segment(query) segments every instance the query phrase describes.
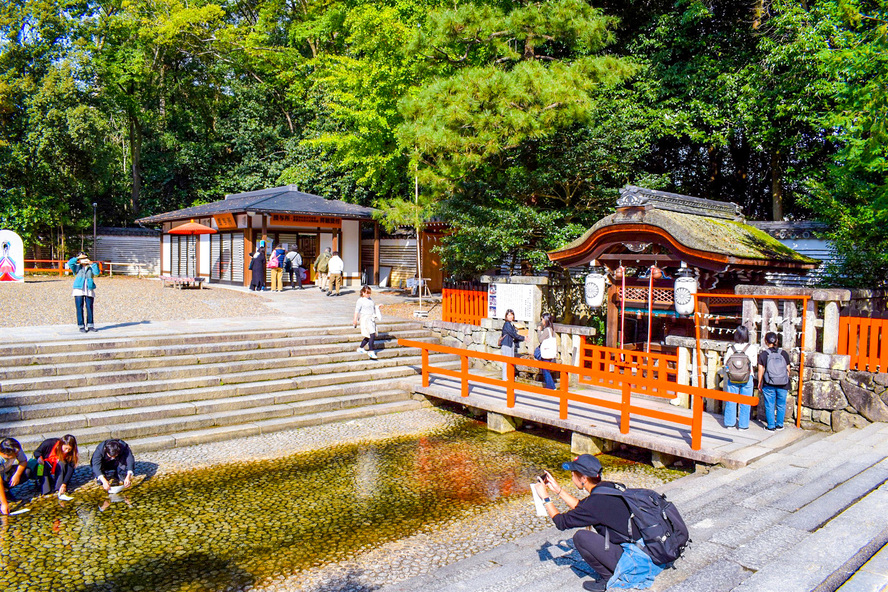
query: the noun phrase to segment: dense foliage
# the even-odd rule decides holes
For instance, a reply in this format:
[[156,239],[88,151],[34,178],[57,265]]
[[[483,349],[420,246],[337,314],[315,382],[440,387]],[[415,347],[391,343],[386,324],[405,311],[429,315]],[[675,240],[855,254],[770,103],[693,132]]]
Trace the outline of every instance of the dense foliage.
[[9,0],[0,7],[0,226],[20,232],[28,244],[60,244],[91,226],[94,202],[102,225],[129,225],[138,217],[220,199],[223,194],[294,182],[303,190],[397,212],[413,202],[414,179],[420,179],[421,217],[436,215],[451,221],[456,231],[444,241],[443,254],[450,271],[467,276],[508,260],[518,269],[545,266],[544,251],[572,239],[612,208],[617,189],[628,183],[740,203],[750,219],[817,219],[828,222],[842,262],[834,271],[844,284],[883,285],[888,270],[888,0],[377,0],[85,0]]

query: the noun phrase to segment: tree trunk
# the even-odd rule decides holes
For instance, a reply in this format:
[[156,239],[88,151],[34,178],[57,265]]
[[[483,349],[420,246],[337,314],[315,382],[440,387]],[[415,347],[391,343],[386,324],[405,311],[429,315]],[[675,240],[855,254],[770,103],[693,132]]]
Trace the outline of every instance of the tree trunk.
[[140,154],[142,139],[142,132],[140,123],[136,117],[131,115],[129,128],[130,134],[130,155],[132,175],[132,188],[130,206],[131,213],[134,218],[138,216],[139,209],[141,182],[140,159]]
[[784,214],[783,194],[782,185],[782,178],[780,164],[780,155],[779,151],[774,151],[771,156],[771,182],[772,204],[772,216],[774,221],[782,221]]

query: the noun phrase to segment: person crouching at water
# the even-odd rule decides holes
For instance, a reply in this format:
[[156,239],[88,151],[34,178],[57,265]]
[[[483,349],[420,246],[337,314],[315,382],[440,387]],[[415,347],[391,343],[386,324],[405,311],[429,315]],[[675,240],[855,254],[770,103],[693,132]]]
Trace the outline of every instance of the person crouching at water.
[[376,360],[377,356],[374,350],[374,344],[377,334],[377,329],[376,325],[377,317],[376,307],[370,297],[371,293],[371,288],[365,284],[360,291],[360,297],[356,303],[353,321],[353,326],[357,327],[359,323],[363,339],[356,351],[359,353],[367,353],[370,358]]
[[19,442],[12,438],[5,438],[0,443],[0,482],[0,514],[9,515],[9,501],[14,499],[11,494],[11,490],[27,480],[29,476],[27,468],[27,459]]
[[[94,263],[84,254],[80,253],[77,257],[73,257],[68,261],[66,266],[74,275],[74,281],[72,295],[75,302],[77,324],[82,332],[95,331],[93,315],[94,311],[94,301],[96,285],[93,278],[100,274],[98,265]],[[84,320],[84,307],[86,311],[86,317]]]
[[109,491],[113,483],[122,481],[123,487],[129,487],[132,483],[132,478],[134,474],[134,456],[129,446],[123,440],[111,439],[102,442],[96,449],[92,456],[91,467],[95,477],[105,491]]
[[[573,536],[574,546],[584,560],[600,575],[602,579],[583,582],[583,589],[590,591],[604,591],[624,553],[621,543],[633,542],[628,532],[630,516],[629,508],[622,498],[610,495],[591,495],[595,488],[614,487],[615,483],[602,481],[602,465],[595,456],[584,454],[562,465],[564,469],[571,471],[571,481],[576,488],[588,495],[581,500],[564,490],[549,472],[545,472],[545,479],[533,485],[538,495],[543,499],[546,512],[559,530],[581,528]],[[570,509],[561,514],[548,495],[547,488],[563,501]],[[630,556],[633,561],[650,561],[646,554],[640,553],[640,557]],[[589,531],[584,527],[593,527]]]
[[35,468],[31,472],[37,483],[38,489],[43,496],[54,492],[61,497],[66,495],[78,461],[78,445],[75,437],[69,434],[59,438],[51,438],[43,441],[34,453]]

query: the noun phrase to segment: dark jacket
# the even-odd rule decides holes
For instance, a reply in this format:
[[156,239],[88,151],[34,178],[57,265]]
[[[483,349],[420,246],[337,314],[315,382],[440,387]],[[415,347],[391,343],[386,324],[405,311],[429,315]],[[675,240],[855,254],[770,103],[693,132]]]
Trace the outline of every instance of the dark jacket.
[[35,459],[44,460],[50,456],[56,444],[60,440],[57,438],[51,438],[43,441],[40,445],[35,451],[33,455]]
[[112,440],[105,440],[96,449],[92,456],[91,463],[91,467],[95,477],[98,478],[106,471],[116,470],[118,466],[123,466],[125,465],[127,472],[134,472],[134,456],[128,444],[121,440],[117,440],[121,446],[119,455],[113,459],[107,457],[105,453],[105,445]]
[[[560,530],[564,530],[589,526],[593,527],[598,533],[604,535],[606,530],[610,531],[609,539],[617,544],[629,541],[628,528],[630,513],[627,505],[621,498],[608,495],[596,495],[594,489],[589,495],[580,501],[574,509],[558,514],[552,518],[554,525]],[[613,483],[604,481],[595,487],[613,487]]]
[[503,326],[502,333],[503,338],[501,344],[503,347],[513,347],[517,341],[519,343],[525,340],[525,337],[520,335],[510,321],[506,321]]

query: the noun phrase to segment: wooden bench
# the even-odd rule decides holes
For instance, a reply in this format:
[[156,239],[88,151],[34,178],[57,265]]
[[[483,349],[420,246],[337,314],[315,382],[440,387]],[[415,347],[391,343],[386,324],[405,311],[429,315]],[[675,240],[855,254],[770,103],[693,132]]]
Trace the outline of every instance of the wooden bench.
[[165,287],[169,284],[178,289],[193,287],[197,287],[202,289],[202,283],[207,279],[203,277],[171,276],[162,275],[160,277],[163,287]]

